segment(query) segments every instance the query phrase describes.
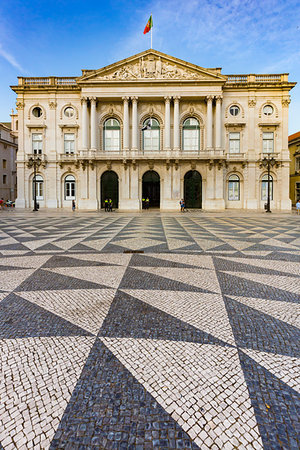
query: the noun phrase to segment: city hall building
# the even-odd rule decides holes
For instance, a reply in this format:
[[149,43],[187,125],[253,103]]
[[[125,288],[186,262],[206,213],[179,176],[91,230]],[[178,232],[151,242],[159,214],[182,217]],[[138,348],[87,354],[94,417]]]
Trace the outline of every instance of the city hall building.
[[288,81],[288,74],[246,75],[223,75],[220,68],[203,68],[151,49],[97,70],[83,70],[80,77],[18,78],[18,86],[11,86],[17,94],[17,114],[12,114],[13,129],[18,132],[19,146],[17,158],[18,189],[16,207],[33,207],[34,193],[41,208],[70,208],[74,199],[79,210],[95,210],[103,208],[105,199],[112,199],[114,209],[141,211],[144,199],[148,197],[150,206],[166,210],[179,210],[179,200],[184,197],[187,208],[201,208],[205,210],[243,209],[262,210],[267,199],[268,183],[268,158],[273,157],[269,173],[271,208],[275,210],[290,210],[289,185],[288,114],[290,100],[289,92],[296,84]]

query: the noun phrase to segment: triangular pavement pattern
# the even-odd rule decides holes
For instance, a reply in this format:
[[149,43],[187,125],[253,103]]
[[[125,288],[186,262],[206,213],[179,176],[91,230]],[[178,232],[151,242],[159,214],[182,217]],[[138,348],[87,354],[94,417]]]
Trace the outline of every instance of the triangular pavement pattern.
[[222,271],[231,275],[259,283],[277,288],[283,290],[297,294],[299,294],[299,301],[300,299],[300,278],[291,277],[283,275],[278,275],[276,276],[272,275],[252,273],[239,272]]
[[287,273],[290,274],[300,275],[300,262],[294,262],[284,261],[284,263],[280,261],[261,259],[240,258],[232,257],[228,257],[228,260],[257,267],[260,267],[264,269],[269,269]]
[[[5,388],[1,390],[1,405],[5,408],[1,411],[0,422],[0,440],[5,444],[5,448],[22,448],[20,443],[22,438],[22,447],[30,448],[32,441],[32,431],[39,440],[34,443],[40,448],[47,448],[52,440],[86,360],[86,358],[96,338],[87,336],[83,337],[78,336],[74,337],[66,336],[64,337],[32,337],[25,339],[10,339],[0,340],[0,350],[2,366],[6,381]],[[8,435],[7,430],[16,426],[16,416],[22,426],[17,434]],[[15,361],[23,361],[16,365]],[[30,401],[30,408],[27,406]],[[1,425],[5,424],[5,429]]]
[[68,267],[48,268],[44,269],[60,275],[68,276],[93,283],[97,283],[113,288],[117,288],[122,280],[126,268],[121,266],[91,266],[89,267],[80,267],[80,269],[77,267]]
[[222,296],[217,294],[192,292],[188,293],[180,291],[140,290],[131,289],[133,290],[124,290],[127,294],[140,300],[172,316],[222,340],[235,346],[235,342],[230,323],[228,319],[226,310]]
[[154,258],[157,258],[162,259],[168,261],[175,262],[179,264],[184,264],[201,268],[214,269],[214,265],[213,260],[211,256],[201,255],[188,255],[180,254],[160,253],[159,255],[150,253],[148,255]]
[[[183,342],[157,341],[145,339],[125,339],[101,338],[101,340],[120,361],[171,416],[194,440],[197,445],[203,449],[207,438],[211,438],[211,443],[221,442],[221,448],[227,448],[231,440],[226,425],[228,420],[235,414],[238,426],[234,427],[237,440],[247,432],[250,436],[250,445],[256,442],[257,448],[262,448],[257,425],[249,430],[247,424],[250,419],[255,423],[256,421],[236,349],[207,345]],[[224,403],[224,391],[231,401]],[[232,395],[232,379],[235,379],[234,390],[235,395]],[[201,417],[194,415],[196,411],[202,411]],[[224,405],[220,411],[219,404]]]
[[220,293],[220,289],[217,277],[215,271],[210,269],[192,269],[187,273],[186,269],[166,267],[139,267],[138,270],[169,279],[194,286],[199,288],[213,292]]
[[117,245],[124,248],[133,250],[146,249],[144,248],[155,246],[160,244],[162,242],[155,240],[142,237],[140,238],[136,238],[120,240],[116,240],[112,242],[112,244]]
[[79,290],[33,291],[18,292],[19,296],[51,312],[55,310],[55,314],[62,318],[95,335],[98,333],[107,314],[116,292],[114,289],[87,289]]
[[231,295],[227,297],[238,301],[238,302],[262,312],[275,318],[285,322],[293,326],[300,328],[300,303],[298,304],[289,302],[263,299],[250,297],[244,297]]
[[268,449],[295,449],[299,448],[299,411],[300,395],[293,389],[247,355],[243,351],[239,350],[239,355],[244,375],[255,414],[258,419],[257,423],[263,444],[263,448]]
[[251,349],[242,349],[242,351],[271,373],[289,386],[300,394],[300,357],[292,357],[269,353],[256,351]]
[[[78,430],[84,429],[87,437],[87,443],[93,447],[103,449],[111,442],[112,436],[116,438],[117,447],[127,449],[138,448],[141,441],[144,445],[145,440],[144,436],[147,432],[149,448],[162,448],[166,449],[185,448],[191,448],[198,449],[198,447],[171,416],[163,409],[159,403],[101,341],[97,339],[88,357],[63,416],[59,426],[50,446],[50,450],[78,447]],[[124,424],[125,432],[116,432],[116,423]],[[145,425],[140,433],[141,424]],[[85,399],[81,398],[84,391]]]
[[5,275],[1,275],[1,288],[5,290],[9,290],[11,291],[15,289],[25,280],[31,275],[35,272],[36,269],[29,269],[25,268],[27,269],[11,270],[7,270],[5,271]]

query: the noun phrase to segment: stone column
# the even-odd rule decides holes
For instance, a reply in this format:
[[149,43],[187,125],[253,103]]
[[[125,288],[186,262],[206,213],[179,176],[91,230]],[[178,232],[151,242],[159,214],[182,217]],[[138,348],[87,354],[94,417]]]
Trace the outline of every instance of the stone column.
[[222,99],[222,95],[221,97],[220,95],[216,97],[216,146],[214,146],[218,149],[221,149],[221,140],[222,122],[221,109]]
[[180,147],[180,136],[179,123],[180,119],[179,114],[179,104],[180,96],[175,96],[174,99],[174,150],[179,151]]
[[138,118],[137,103],[138,97],[131,97],[132,103],[132,151],[137,151],[138,149],[138,144],[137,146],[138,140]]
[[164,96],[165,102],[165,135],[164,150],[169,151],[170,149],[170,139],[171,135],[170,122],[170,101],[171,97],[167,96],[165,98]]
[[129,97],[122,97],[123,101],[123,147],[124,151],[128,151],[129,147],[129,110],[128,103]]
[[91,148],[92,150],[96,150],[97,146],[97,128],[96,109],[96,97],[90,97],[91,109],[91,123],[90,127],[91,131]]
[[82,148],[83,150],[87,150],[88,148],[88,120],[87,101],[87,97],[82,97],[81,101],[82,107]]
[[207,101],[207,149],[211,149],[212,147],[212,106],[213,96],[208,96],[206,97]]

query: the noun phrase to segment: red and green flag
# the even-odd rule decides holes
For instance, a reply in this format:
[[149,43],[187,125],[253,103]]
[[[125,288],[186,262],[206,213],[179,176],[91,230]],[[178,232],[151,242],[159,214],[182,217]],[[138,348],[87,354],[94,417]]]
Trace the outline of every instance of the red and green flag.
[[149,19],[147,23],[143,33],[145,34],[149,32],[153,26],[152,14],[151,14]]

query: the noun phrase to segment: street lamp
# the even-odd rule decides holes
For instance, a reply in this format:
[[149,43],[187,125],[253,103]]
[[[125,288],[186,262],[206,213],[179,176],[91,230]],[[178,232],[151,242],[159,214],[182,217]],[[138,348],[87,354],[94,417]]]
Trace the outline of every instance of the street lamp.
[[36,198],[36,175],[37,167],[38,167],[42,164],[42,160],[41,159],[37,154],[33,154],[28,160],[28,162],[27,164],[29,168],[33,167],[34,171],[34,176],[33,180],[34,184],[34,207],[33,211],[38,211],[37,199]]
[[267,203],[266,212],[271,213],[270,204],[270,170],[271,166],[272,168],[276,165],[276,161],[274,157],[270,155],[267,156],[269,157],[264,157],[261,161],[261,162],[260,166],[266,168],[267,168],[268,178],[267,183]]

